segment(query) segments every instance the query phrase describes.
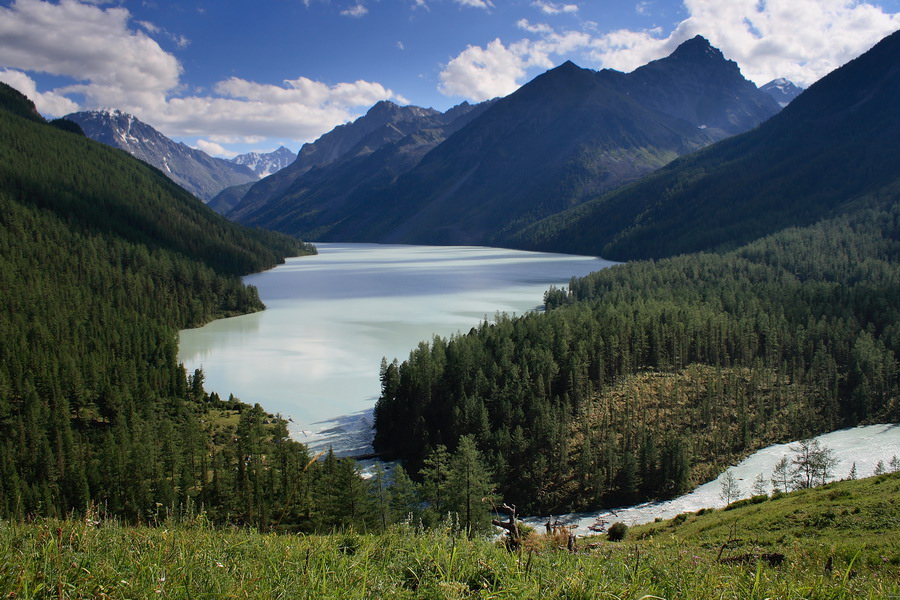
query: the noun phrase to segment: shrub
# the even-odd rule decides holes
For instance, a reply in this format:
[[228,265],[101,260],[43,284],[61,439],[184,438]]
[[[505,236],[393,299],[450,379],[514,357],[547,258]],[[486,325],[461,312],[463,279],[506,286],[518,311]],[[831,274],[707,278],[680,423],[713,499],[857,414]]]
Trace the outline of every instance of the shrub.
[[724,508],[726,511],[754,504],[758,504],[769,500],[769,496],[766,494],[759,494],[761,495],[756,495],[749,498],[742,499],[731,503]]
[[621,522],[617,522],[612,524],[608,530],[607,533],[608,540],[614,542],[622,541],[625,537],[627,532],[627,526]]

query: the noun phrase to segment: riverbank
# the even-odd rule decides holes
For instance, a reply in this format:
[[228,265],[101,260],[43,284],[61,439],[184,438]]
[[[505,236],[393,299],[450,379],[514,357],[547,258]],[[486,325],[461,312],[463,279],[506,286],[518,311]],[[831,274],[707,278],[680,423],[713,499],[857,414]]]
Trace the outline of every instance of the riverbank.
[[[671,500],[645,503],[611,509],[556,515],[547,515],[524,517],[525,523],[541,529],[548,519],[567,525],[579,536],[593,535],[604,525],[618,521],[630,526],[671,518],[682,513],[694,512],[706,508],[720,508],[726,504],[721,497],[723,479],[727,471],[737,481],[738,492],[732,500],[751,496],[753,484],[758,474],[762,474],[771,494],[772,488],[770,480],[775,464],[785,456],[790,460],[797,444],[794,442],[769,446],[754,453],[737,464],[730,467],[715,480],[702,484],[689,493]],[[835,431],[812,438],[821,445],[830,449],[836,462],[830,480],[847,479],[855,464],[857,478],[873,476],[880,461],[886,470],[894,457],[900,458],[900,424],[877,424]],[[376,462],[367,456],[372,454],[372,410],[368,410],[317,423],[318,429],[301,432],[293,436],[315,453],[333,450],[337,457],[364,457],[363,468]]]

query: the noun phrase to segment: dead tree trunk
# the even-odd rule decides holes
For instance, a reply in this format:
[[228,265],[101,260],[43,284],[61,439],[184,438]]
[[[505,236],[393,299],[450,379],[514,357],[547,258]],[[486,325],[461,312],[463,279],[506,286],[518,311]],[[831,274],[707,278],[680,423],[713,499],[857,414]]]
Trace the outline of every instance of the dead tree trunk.
[[516,518],[516,509],[514,505],[511,506],[504,503],[498,508],[498,512],[506,513],[510,519],[507,521],[503,521],[496,519],[492,519],[492,524],[507,530],[507,539],[506,543],[507,547],[510,551],[517,551],[521,545],[521,539]]

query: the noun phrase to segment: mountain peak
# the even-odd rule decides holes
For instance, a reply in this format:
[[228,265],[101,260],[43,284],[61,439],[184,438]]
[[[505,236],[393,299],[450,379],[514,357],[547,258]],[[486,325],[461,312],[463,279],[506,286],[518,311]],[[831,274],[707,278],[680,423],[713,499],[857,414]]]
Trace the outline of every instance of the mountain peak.
[[693,38],[681,43],[669,57],[687,59],[710,58],[720,60],[725,60],[721,51],[713,46],[705,37],[698,35]]
[[558,66],[551,69],[544,74],[567,75],[572,75],[590,72],[587,70],[577,65],[570,60],[568,60]]
[[391,112],[395,111],[401,107],[393,102],[389,100],[381,100],[372,106],[366,114],[375,114],[385,112]]
[[784,78],[778,78],[760,87],[760,90],[766,93],[775,99],[782,108],[786,106],[804,90],[792,82]]
[[175,182],[204,201],[208,201],[225,187],[256,180],[256,175],[248,168],[223,159],[215,158],[199,150],[193,149],[183,143],[176,142],[134,116],[113,108],[72,113],[63,118],[78,124],[89,138],[107,145],[118,148],[156,167]]

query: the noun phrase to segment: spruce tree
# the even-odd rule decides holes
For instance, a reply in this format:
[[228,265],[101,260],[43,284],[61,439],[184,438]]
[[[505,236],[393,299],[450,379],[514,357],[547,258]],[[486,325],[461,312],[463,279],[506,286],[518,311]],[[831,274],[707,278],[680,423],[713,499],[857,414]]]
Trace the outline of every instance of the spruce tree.
[[448,481],[448,507],[458,514],[460,526],[470,536],[490,530],[490,511],[494,501],[493,496],[494,484],[472,436],[463,436],[456,451],[452,456]]

